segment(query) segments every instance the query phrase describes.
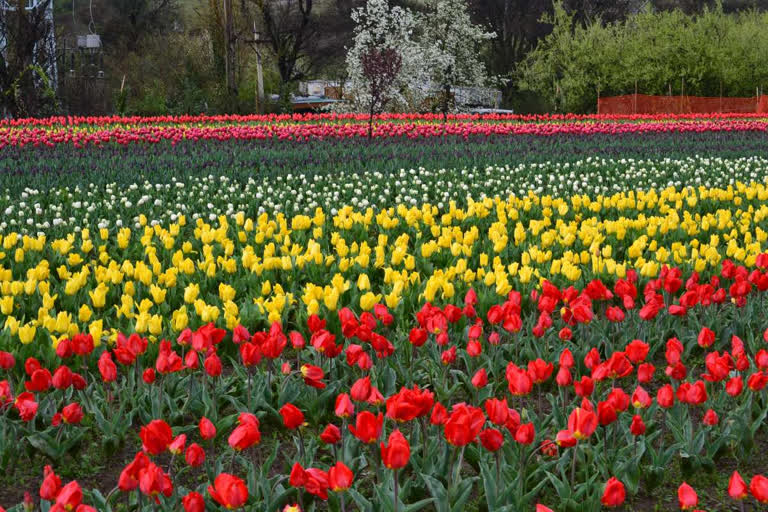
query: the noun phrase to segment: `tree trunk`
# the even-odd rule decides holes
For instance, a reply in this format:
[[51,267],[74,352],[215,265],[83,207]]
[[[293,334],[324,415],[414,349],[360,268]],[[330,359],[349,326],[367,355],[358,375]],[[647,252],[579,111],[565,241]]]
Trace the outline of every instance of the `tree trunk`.
[[224,6],[225,57],[226,79],[226,83],[228,91],[233,97],[237,97],[237,89],[235,79],[235,59],[234,36],[234,27],[232,7],[232,0],[223,0]]

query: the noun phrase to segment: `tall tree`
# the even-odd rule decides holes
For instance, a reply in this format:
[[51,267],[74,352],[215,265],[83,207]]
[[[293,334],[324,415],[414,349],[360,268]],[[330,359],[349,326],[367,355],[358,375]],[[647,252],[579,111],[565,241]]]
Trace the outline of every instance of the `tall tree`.
[[283,0],[279,1],[261,0],[251,0],[258,8],[257,15],[260,19],[258,24],[264,31],[264,35],[274,54],[281,80],[284,86],[304,78],[309,69],[310,64],[306,58],[306,52],[312,41],[312,37],[316,34],[317,28],[313,14],[313,0]]
[[[394,102],[401,109],[412,107],[421,100],[417,86],[426,80],[421,51],[413,37],[416,22],[414,15],[409,9],[391,6],[388,0],[367,0],[365,7],[353,11],[352,18],[356,24],[354,35],[354,43],[347,55],[347,72],[348,78],[345,88],[348,96],[352,97],[354,104],[353,108],[369,110],[370,105],[376,103],[372,96],[378,96]],[[387,56],[388,60],[398,62],[398,66],[392,66],[389,79],[384,81],[372,80],[379,75],[366,74],[364,63],[375,52]]]
[[53,68],[50,64],[55,57],[53,49],[48,43],[52,39],[53,23],[49,16],[48,9],[52,0],[41,0],[34,7],[27,9],[27,0],[14,0],[14,9],[0,9],[0,34],[5,35],[0,40],[0,108],[15,117],[53,114],[56,108],[55,94],[52,87],[52,82],[55,77],[50,76]]
[[505,97],[509,97],[514,91],[514,78],[518,65],[535,45],[539,39],[547,35],[551,30],[550,26],[541,22],[541,16],[551,10],[552,4],[551,0],[470,0],[470,6],[474,19],[486,26],[496,33],[497,37],[489,41],[484,57],[489,73],[502,79],[500,84]]
[[486,68],[479,56],[482,43],[496,37],[495,32],[486,32],[484,28],[473,23],[465,0],[426,0],[426,11],[420,14],[418,21],[422,31],[420,39],[424,54],[425,62],[430,81],[441,89],[439,105],[445,119],[451,106],[451,86],[486,86],[488,79]]
[[163,31],[169,31],[173,23],[179,18],[179,5],[177,0],[105,0],[104,9],[97,12],[98,17],[95,21],[95,25],[92,29],[101,33],[105,45],[111,48],[113,52],[137,51],[144,40],[148,37]]

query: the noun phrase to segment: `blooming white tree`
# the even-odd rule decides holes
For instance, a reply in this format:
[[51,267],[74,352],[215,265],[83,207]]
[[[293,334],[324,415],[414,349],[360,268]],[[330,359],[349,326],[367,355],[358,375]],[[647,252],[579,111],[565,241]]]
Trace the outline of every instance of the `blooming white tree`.
[[[424,108],[424,99],[431,99],[445,115],[453,107],[453,86],[480,87],[487,85],[488,78],[484,63],[478,58],[483,41],[495,37],[495,33],[486,31],[471,21],[466,0],[424,0],[418,6],[424,10],[416,14],[406,8],[392,7],[387,0],[368,0],[364,8],[357,9],[351,14],[356,24],[354,44],[347,55],[348,90],[353,101],[352,109],[370,111],[370,106],[376,102],[372,95],[386,99],[381,108],[388,103],[399,109],[420,110]],[[364,72],[364,57],[375,52],[395,53],[400,65],[395,77],[387,83],[385,90],[374,90],[380,85]]]
[[497,36],[494,32],[487,32],[480,26],[472,23],[465,0],[425,0],[426,11],[418,16],[417,21],[420,28],[420,39],[424,64],[433,88],[439,88],[438,98],[441,110],[445,116],[451,107],[451,86],[481,87],[488,84],[488,76],[483,62],[478,58],[482,42]]
[[[413,39],[416,23],[414,14],[408,9],[390,6],[389,0],[367,0],[365,7],[356,9],[352,12],[352,17],[356,24],[354,35],[354,43],[346,58],[348,75],[346,88],[351,94],[355,110],[369,110],[371,103],[375,101],[372,95],[380,95],[401,108],[406,109],[413,105],[413,84],[424,83],[425,79],[421,49]],[[371,56],[375,52],[383,52],[396,55],[399,65],[397,71],[385,85],[382,90],[378,90],[382,85],[366,75],[363,64],[366,56]]]

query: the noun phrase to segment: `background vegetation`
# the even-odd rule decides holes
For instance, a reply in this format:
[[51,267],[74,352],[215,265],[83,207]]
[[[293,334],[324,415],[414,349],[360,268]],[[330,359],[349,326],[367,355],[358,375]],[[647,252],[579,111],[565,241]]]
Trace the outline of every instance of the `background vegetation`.
[[[604,95],[638,92],[652,94],[679,94],[683,87],[688,94],[752,95],[765,83],[768,29],[768,0],[561,0],[466,0],[473,22],[497,34],[483,43],[482,60],[489,75],[500,78],[504,106],[520,112],[563,111],[594,112],[598,87]],[[57,40],[94,31],[102,36],[104,55],[104,101],[85,101],[85,112],[75,112],[75,102],[68,100],[28,102],[28,114],[69,113],[170,114],[191,113],[254,112],[256,108],[256,46],[253,42],[254,26],[260,34],[258,46],[264,60],[265,93],[280,94],[283,100],[268,103],[266,111],[285,110],[290,93],[296,91],[299,79],[316,78],[343,81],[346,77],[346,55],[353,42],[354,26],[350,13],[365,4],[365,0],[285,0],[277,3],[260,0],[231,0],[234,16],[230,40],[233,50],[234,74],[231,85],[226,80],[226,40],[222,0],[78,0],[54,2]],[[6,73],[0,88],[6,91],[25,67],[23,59],[7,64],[0,58],[0,74]],[[422,0],[393,0],[389,3],[424,12],[429,6]],[[14,96],[33,98],[29,91]],[[26,80],[31,89],[40,81]]]

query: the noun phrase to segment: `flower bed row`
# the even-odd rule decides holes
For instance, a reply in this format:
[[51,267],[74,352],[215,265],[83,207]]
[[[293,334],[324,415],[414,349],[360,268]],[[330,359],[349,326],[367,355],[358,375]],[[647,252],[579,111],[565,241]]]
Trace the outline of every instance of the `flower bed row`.
[[[369,118],[367,114],[345,113],[325,113],[319,114],[212,115],[152,116],[147,117],[133,116],[108,116],[104,117],[82,116],[62,116],[43,118],[0,119],[0,127],[25,128],[40,126],[46,127],[79,126],[85,128],[112,125],[181,124],[278,123],[304,123],[311,122],[334,123],[367,123]],[[547,123],[581,121],[605,122],[656,121],[765,119],[767,114],[753,113],[712,113],[710,114],[643,114],[621,115],[589,114],[447,114],[446,119],[450,122],[460,121],[487,122],[501,121],[510,122],[538,122]],[[419,113],[384,113],[375,115],[375,121],[405,121],[439,123],[443,122],[443,114]]]
[[[263,331],[237,324],[231,332],[209,324],[182,331],[172,342],[119,334],[113,343],[78,333],[59,341],[54,352],[40,345],[29,358],[17,350],[0,353],[0,396],[5,432],[0,452],[9,463],[42,454],[55,463],[43,470],[39,486],[24,499],[54,510],[113,510],[122,502],[133,508],[195,511],[216,509],[305,510],[327,501],[331,508],[373,510],[461,510],[483,506],[489,509],[588,510],[621,506],[641,490],[676,488],[680,510],[711,507],[728,500],[768,504],[768,480],[761,472],[759,446],[768,409],[768,339],[762,293],[747,285],[756,273],[726,260],[711,281],[666,266],[658,278],[641,282],[633,272],[610,288],[596,279],[583,288],[559,288],[547,282],[526,296],[512,290],[503,300],[485,304],[471,288],[460,301],[421,304],[414,323],[377,302],[368,313],[345,309],[289,327],[276,321]],[[96,489],[83,488],[76,473],[62,479],[55,465],[77,455],[83,437],[98,431],[99,448],[108,452],[125,443],[130,454],[118,477]],[[722,477],[730,480],[713,496],[699,496],[695,484],[723,464],[732,469]]]
[[[214,140],[221,141],[236,140],[259,141],[270,139],[287,140],[314,140],[360,138],[368,138],[368,127],[362,123],[341,124],[307,123],[284,124],[233,124],[201,126],[186,124],[171,125],[159,124],[134,125],[129,127],[109,126],[92,130],[82,130],[70,127],[51,130],[46,127],[0,130],[0,150],[8,147],[72,145],[77,148],[115,143],[123,145],[169,141],[174,144],[187,140]],[[633,123],[589,122],[570,122],[562,123],[456,122],[447,124],[382,121],[374,126],[373,138],[415,139],[443,137],[466,138],[479,135],[484,137],[531,135],[540,136],[575,135],[585,136],[598,134],[621,135],[629,134],[633,135],[667,133],[765,132],[768,126],[766,120],[738,119],[713,119],[708,118],[691,121],[653,121]]]

